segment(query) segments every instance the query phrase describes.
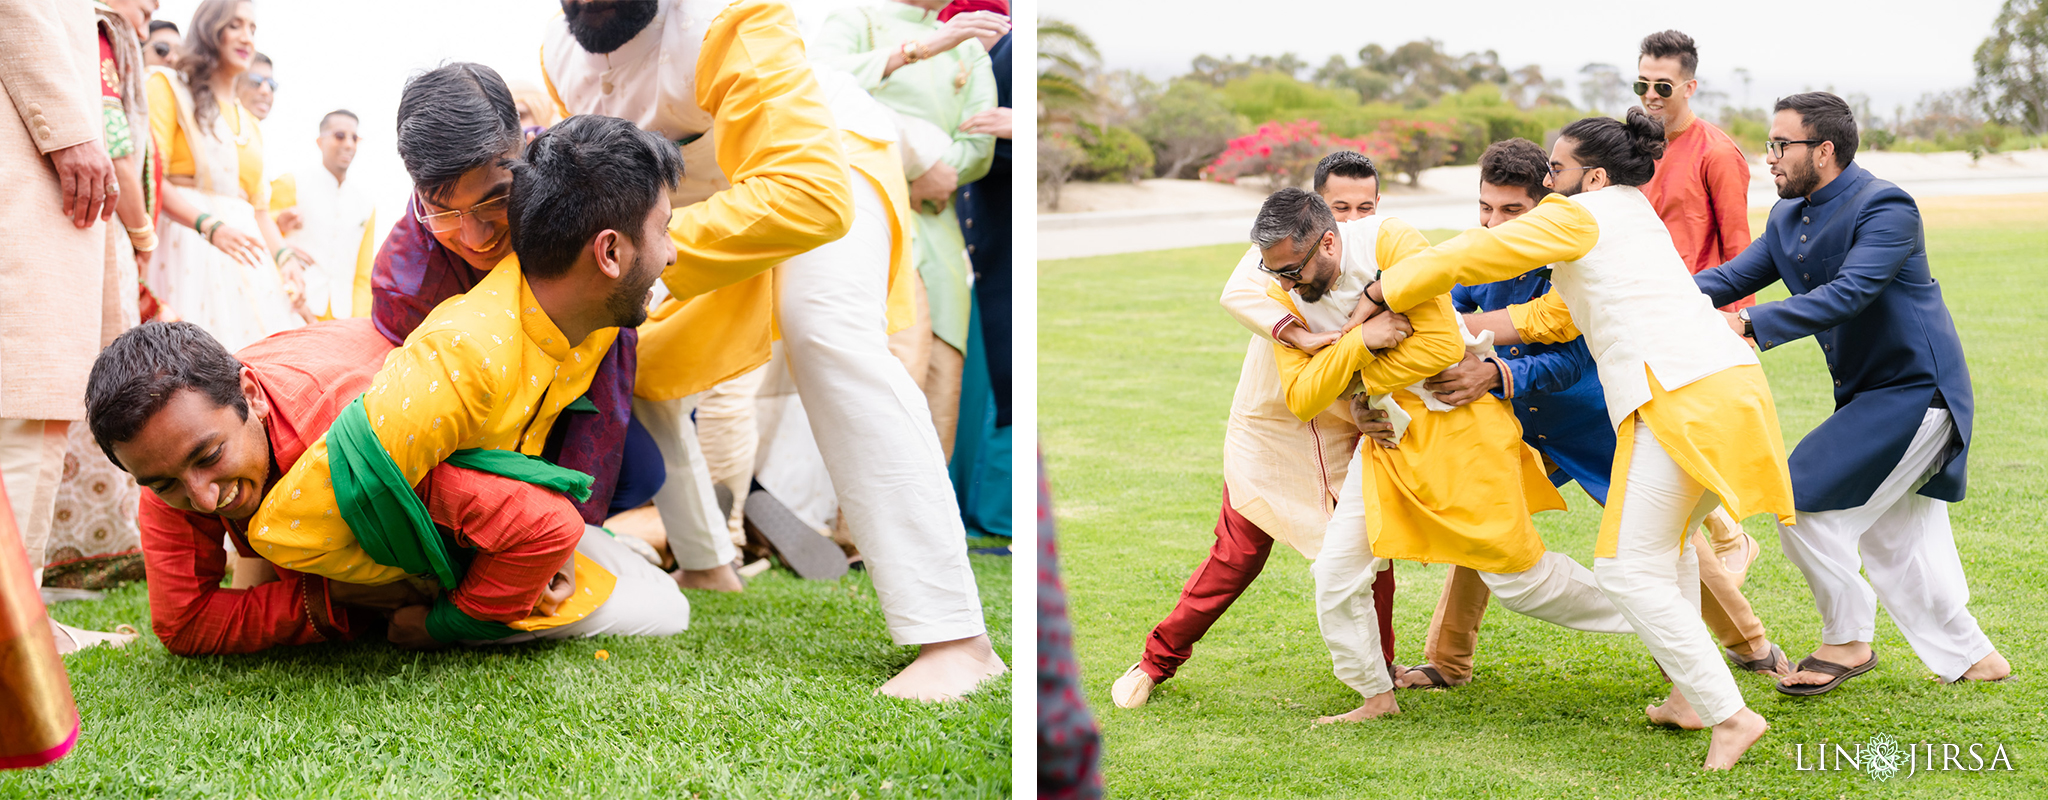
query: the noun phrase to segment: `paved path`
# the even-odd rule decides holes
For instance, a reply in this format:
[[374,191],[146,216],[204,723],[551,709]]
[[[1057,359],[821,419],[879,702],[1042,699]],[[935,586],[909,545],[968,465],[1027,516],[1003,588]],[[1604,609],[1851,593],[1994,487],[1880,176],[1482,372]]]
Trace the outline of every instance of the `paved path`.
[[[1250,201],[1191,209],[1152,209],[1057,214],[1040,212],[1038,219],[1039,258],[1049,260],[1240,242],[1246,242],[1258,203]],[[1928,155],[1879,153],[1858,158],[1879,163],[1868,166],[1880,175],[1897,174],[1893,180],[1916,197],[2048,193],[2048,153],[2029,151],[1990,171],[1975,175],[1963,154]],[[1460,229],[1477,224],[1476,167],[1442,167],[1425,174],[1421,190],[1388,191],[1382,198],[1381,213],[1400,217],[1421,229],[1443,228]],[[1767,169],[1755,164],[1748,200],[1751,208],[1768,208],[1778,200]]]

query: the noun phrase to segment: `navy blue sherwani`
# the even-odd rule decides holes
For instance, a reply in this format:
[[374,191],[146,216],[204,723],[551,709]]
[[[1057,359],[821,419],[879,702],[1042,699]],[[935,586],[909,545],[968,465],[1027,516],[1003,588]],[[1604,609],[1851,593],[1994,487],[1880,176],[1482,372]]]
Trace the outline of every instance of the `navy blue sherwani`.
[[1852,162],[1839,176],[1809,198],[1782,200],[1772,210],[1763,236],[1734,259],[1695,275],[1699,287],[1721,306],[1783,280],[1793,297],[1749,309],[1757,345],[1765,351],[1811,335],[1819,343],[1833,379],[1836,411],[1797,445],[1789,461],[1798,512],[1819,512],[1863,506],[1902,459],[1928,408],[1947,406],[1957,432],[1938,472],[1918,494],[1952,503],[1964,498],[1967,449],[1972,427],[1973,396],[1959,336],[1930,270],[1917,206],[1908,194]]
[[[1583,338],[1560,344],[1526,344],[1496,347],[1497,356],[1509,371],[1515,396],[1508,399],[1521,425],[1525,442],[1549,458],[1559,469],[1550,476],[1557,486],[1574,479],[1595,501],[1605,504],[1616,445],[1616,432],[1608,416],[1596,365]],[[1547,267],[1514,278],[1470,287],[1454,286],[1451,297],[1459,312],[1492,311],[1531,301],[1551,290]]]

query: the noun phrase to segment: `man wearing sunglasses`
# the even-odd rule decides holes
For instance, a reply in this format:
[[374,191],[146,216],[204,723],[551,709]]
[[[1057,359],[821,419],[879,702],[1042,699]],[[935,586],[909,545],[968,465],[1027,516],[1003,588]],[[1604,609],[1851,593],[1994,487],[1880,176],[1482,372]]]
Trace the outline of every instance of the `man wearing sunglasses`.
[[[1653,178],[1641,188],[1665,224],[1688,269],[1695,274],[1730,260],[1750,243],[1747,196],[1751,176],[1749,165],[1735,142],[1722,130],[1694,114],[1689,101],[1700,86],[1695,76],[1699,56],[1693,38],[1673,29],[1647,35],[1641,42],[1638,75],[1632,87],[1644,110],[1663,124],[1668,145]],[[1733,311],[1755,304],[1754,296],[1734,299],[1723,311]]]
[[[1120,708],[1142,707],[1158,684],[1171,678],[1192,655],[1193,647],[1261,573],[1276,539],[1312,559],[1319,553],[1325,527],[1362,429],[1391,430],[1389,423],[1355,420],[1348,402],[1332,404],[1305,421],[1289,412],[1272,347],[1276,341],[1312,354],[1343,336],[1339,329],[1318,333],[1266,290],[1278,281],[1310,281],[1326,289],[1329,273],[1292,264],[1265,262],[1259,248],[1250,247],[1232,273],[1219,302],[1252,333],[1225,432],[1224,495],[1209,554],[1190,576],[1172,610],[1148,634],[1141,659],[1112,686],[1112,699]],[[1371,159],[1354,151],[1339,151],[1320,160],[1314,175],[1314,189],[1330,208],[1336,225],[1348,229],[1377,210],[1379,173]],[[1393,661],[1392,601],[1395,575],[1390,568],[1374,576],[1373,591],[1384,658]],[[1375,221],[1374,249],[1413,228],[1400,221]]]
[[272,182],[272,212],[288,243],[308,254],[308,260],[318,267],[307,270],[307,307],[323,319],[368,316],[371,268],[374,255],[375,208],[358,183],[346,180],[360,141],[358,116],[345,109],[337,109],[322,117],[316,140],[323,168],[302,178],[290,172]]
[[1724,265],[1695,276],[1700,289],[1721,303],[1782,281],[1793,296],[1726,315],[1729,326],[1767,351],[1809,335],[1817,341],[1833,378],[1835,412],[1802,439],[1789,458],[1798,524],[1778,527],[1785,554],[1804,572],[1822,617],[1822,646],[1778,686],[1784,694],[1818,695],[1877,665],[1872,643],[1879,599],[1924,664],[1943,681],[2001,680],[2012,672],[1967,608],[1970,592],[1949,524],[1947,504],[1963,500],[1973,415],[1972,387],[1958,333],[1930,267],[1917,207],[1909,195],[1852,162],[1858,143],[1857,126],[1848,103],[1830,93],[1809,91],[1777,102],[1766,153],[1780,196],[1759,243]]

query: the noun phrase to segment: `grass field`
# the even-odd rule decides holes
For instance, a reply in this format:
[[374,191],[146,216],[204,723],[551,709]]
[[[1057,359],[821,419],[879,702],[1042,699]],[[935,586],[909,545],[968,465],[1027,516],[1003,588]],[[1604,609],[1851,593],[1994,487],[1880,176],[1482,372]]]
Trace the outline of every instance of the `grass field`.
[[[923,705],[870,694],[915,655],[890,643],[867,573],[859,570],[836,582],[814,584],[771,570],[738,595],[694,592],[691,630],[671,638],[614,637],[421,654],[400,651],[380,642],[283,648],[251,656],[184,658],[171,655],[151,636],[125,649],[81,652],[66,662],[85,728],[78,751],[48,769],[0,774],[0,797],[63,798],[139,797],[544,797],[817,798],[1010,797],[1011,691],[1007,675],[959,703]],[[123,621],[147,628],[146,589],[135,583],[96,603],[58,603],[52,614],[66,622],[101,631]],[[1010,558],[971,556],[993,641],[1007,662],[1010,655]]]
[[[1903,797],[2048,797],[2048,693],[2040,671],[2048,651],[2048,523],[2048,380],[2040,364],[2048,328],[2048,196],[1938,199],[1924,204],[1929,249],[1970,360],[1978,408],[1968,500],[1950,509],[1978,620],[2016,668],[2016,677],[1998,685],[1939,686],[1882,613],[1877,642],[1881,666],[1825,697],[1779,696],[1764,676],[1737,675],[1744,695],[1774,726],[1734,772],[1702,773],[1708,735],[1653,728],[1641,711],[1668,691],[1639,639],[1572,632],[1493,608],[1480,637],[1475,683],[1451,691],[1401,692],[1402,715],[1361,724],[1313,727],[1315,716],[1350,710],[1360,698],[1335,680],[1315,623],[1307,561],[1286,546],[1276,547],[1262,578],[1209,633],[1186,666],[1140,710],[1114,708],[1109,684],[1138,658],[1145,634],[1167,611],[1211,542],[1220,496],[1223,427],[1248,335],[1215,302],[1242,244],[1040,263],[1040,432],[1050,477],[1085,689],[1103,726],[1108,791],[1117,798],[1270,797]],[[2005,744],[2014,772],[1928,772],[1880,783],[1861,772],[1801,771],[1794,746],[1805,742],[1809,769],[1817,743],[1861,743],[1882,732],[1905,742]],[[1776,642],[1797,659],[1818,645],[1819,617],[1802,577],[1781,555],[1773,528],[1760,516],[1747,525],[1766,549],[1745,589]],[[1830,389],[1818,348],[1803,341],[1764,355],[1788,447],[1832,410]],[[1446,568],[1402,563],[1395,614],[1400,661],[1415,663]],[[1599,510],[1583,492],[1567,488],[1571,511],[1537,517],[1548,545],[1589,564]]]

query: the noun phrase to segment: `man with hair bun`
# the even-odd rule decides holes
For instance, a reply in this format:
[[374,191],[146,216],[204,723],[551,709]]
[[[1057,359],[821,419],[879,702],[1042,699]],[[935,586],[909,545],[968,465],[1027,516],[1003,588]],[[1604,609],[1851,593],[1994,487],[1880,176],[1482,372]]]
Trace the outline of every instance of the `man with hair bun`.
[[1829,92],[1807,92],[1777,102],[1766,151],[1779,195],[1760,242],[1728,263],[1695,276],[1700,289],[1721,303],[1783,281],[1792,297],[1726,315],[1728,325],[1766,351],[1811,335],[1819,344],[1834,382],[1835,412],[1800,441],[1790,460],[1800,524],[1780,527],[1781,547],[1806,576],[1823,621],[1822,646],[1779,684],[1779,691],[1796,695],[1821,694],[1876,666],[1873,638],[1878,599],[1926,666],[1945,682],[2003,680],[2012,671],[1968,610],[1969,589],[1951,531],[1946,504],[1963,500],[1974,400],[1960,338],[1930,269],[1917,206],[1904,191],[1852,162],[1859,141],[1849,104]]
[[[1638,75],[1632,87],[1647,114],[1663,123],[1667,145],[1652,180],[1640,187],[1664,222],[1689,270],[1695,274],[1731,259],[1750,243],[1747,196],[1750,179],[1750,167],[1734,140],[1717,127],[1694,114],[1689,101],[1700,86],[1695,74],[1699,56],[1693,38],[1674,29],[1645,36],[1641,43]],[[1754,296],[1738,298],[1722,309],[1730,312],[1755,304]],[[1709,527],[1725,533],[1725,521],[1709,517]]]
[[1773,401],[1756,354],[1726,327],[1691,278],[1654,209],[1638,187],[1652,179],[1665,144],[1661,124],[1634,108],[1625,122],[1598,116],[1567,125],[1551,153],[1547,185],[1555,191],[1522,216],[1491,229],[1471,230],[1400,262],[1364,290],[1364,297],[1397,313],[1431,302],[1459,282],[1471,285],[1511,278],[1548,263],[1556,289],[1536,301],[1511,308],[1507,325],[1489,325],[1498,344],[1561,343],[1584,335],[1595,360],[1617,445],[1596,553],[1594,579],[1645,642],[1674,685],[1666,704],[1645,709],[1655,722],[1714,730],[1704,765],[1709,770],[1731,768],[1769,726],[1746,702],[1699,617],[1697,551],[1684,545],[1687,533],[1718,504],[1726,504],[1738,519],[1762,512],[1793,522],[1792,493]]
[[[1486,359],[1473,354],[1427,383],[1437,398],[1450,405],[1465,405],[1486,394],[1511,403],[1522,429],[1522,439],[1558,468],[1550,476],[1557,486],[1575,480],[1597,503],[1606,504],[1616,443],[1592,355],[1582,338],[1563,343],[1501,345]],[[1790,673],[1790,661],[1765,637],[1766,632],[1740,588],[1749,562],[1760,551],[1754,540],[1734,525],[1742,562],[1727,566],[1718,558],[1700,558],[1702,616],[1735,665],[1757,672]],[[1453,566],[1431,621],[1423,663],[1402,673],[1396,683],[1402,688],[1441,688],[1470,682],[1476,639],[1490,593],[1476,570]],[[1548,194],[1548,155],[1535,143],[1519,138],[1495,143],[1480,156],[1480,224],[1491,229],[1526,213]],[[1506,308],[1535,299],[1551,291],[1550,271],[1541,268],[1515,278],[1452,289],[1453,303],[1468,321],[1483,313],[1505,314]],[[1694,533],[1689,542],[1703,551],[1710,546],[1702,533]]]

